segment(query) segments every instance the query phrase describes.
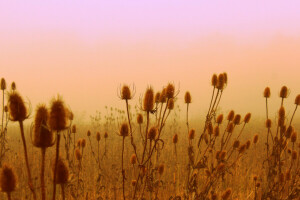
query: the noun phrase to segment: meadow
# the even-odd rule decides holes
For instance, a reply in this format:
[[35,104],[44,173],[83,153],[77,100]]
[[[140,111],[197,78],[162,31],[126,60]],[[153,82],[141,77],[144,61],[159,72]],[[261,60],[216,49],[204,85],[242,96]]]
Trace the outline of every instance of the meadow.
[[[138,97],[133,86],[124,84],[119,89],[118,96],[110,98],[120,98],[123,109],[106,106],[104,112],[97,111],[91,118],[89,124],[73,122],[76,117],[63,99],[63,94],[52,99],[47,105],[41,104],[34,107],[24,98],[14,82],[9,84],[2,77],[1,82],[1,100],[0,173],[0,199],[64,199],[133,199],[162,200],[166,199],[213,200],[245,199],[258,200],[295,200],[300,198],[300,145],[297,133],[300,127],[296,120],[297,109],[300,104],[300,95],[292,96],[287,86],[272,90],[267,86],[260,96],[265,104],[265,119],[251,119],[252,113],[239,114],[232,110],[225,113],[220,112],[222,96],[228,86],[227,73],[212,74],[211,81],[211,94],[206,95],[210,102],[206,109],[204,121],[190,121],[189,112],[193,107],[192,94],[188,91],[181,91],[172,83],[168,83],[159,91],[154,91],[151,86],[147,87],[137,106],[130,101]],[[286,98],[294,98],[293,110],[286,111]],[[268,104],[269,100],[278,101],[278,109],[270,111]],[[185,109],[180,109],[178,105],[183,105]],[[277,113],[275,118],[270,113]],[[178,98],[180,94],[183,98]]]

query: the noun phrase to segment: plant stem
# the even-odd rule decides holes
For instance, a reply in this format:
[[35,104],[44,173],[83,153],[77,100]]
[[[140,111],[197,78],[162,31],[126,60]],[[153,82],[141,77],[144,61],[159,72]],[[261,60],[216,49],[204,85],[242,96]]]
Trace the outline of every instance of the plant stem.
[[53,185],[53,198],[51,199],[55,200],[56,196],[55,197],[56,193],[56,174],[58,161],[59,153],[60,136],[60,135],[59,131],[57,131],[57,137],[56,150],[56,154],[55,161],[54,170]]
[[45,182],[44,178],[45,174],[44,171],[45,173],[45,158],[46,148],[42,147],[44,148],[41,148],[42,159],[41,164],[41,190],[42,200],[45,200],[46,198]]

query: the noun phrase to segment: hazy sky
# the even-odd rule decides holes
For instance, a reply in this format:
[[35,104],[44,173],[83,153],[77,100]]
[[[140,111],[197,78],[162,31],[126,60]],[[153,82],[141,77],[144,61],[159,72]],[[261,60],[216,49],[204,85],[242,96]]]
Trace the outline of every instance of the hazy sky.
[[117,88],[121,83],[135,84],[137,90],[136,99],[143,93],[147,85],[152,85],[156,91],[170,81],[180,86],[181,91],[178,103],[182,104],[184,92],[189,89],[193,97],[194,115],[204,110],[208,105],[211,90],[210,81],[212,73],[228,72],[229,82],[221,105],[224,110],[233,109],[243,114],[249,111],[256,115],[261,115],[264,111],[262,92],[265,86],[271,86],[273,98],[271,105],[277,106],[280,102],[276,97],[281,86],[286,85],[291,89],[290,104],[292,104],[296,95],[300,93],[300,58],[300,1],[259,0],[187,1],[174,0],[170,1],[158,0],[145,1],[139,0],[82,1],[70,0],[35,1],[31,0],[23,1],[0,1],[0,77],[5,77],[7,82],[16,81],[18,88],[23,95],[29,98],[34,107],[39,102],[48,103],[50,99],[59,93],[63,96],[67,104],[76,112],[85,111],[89,114],[101,109],[106,105],[122,107],[123,103],[117,97]]

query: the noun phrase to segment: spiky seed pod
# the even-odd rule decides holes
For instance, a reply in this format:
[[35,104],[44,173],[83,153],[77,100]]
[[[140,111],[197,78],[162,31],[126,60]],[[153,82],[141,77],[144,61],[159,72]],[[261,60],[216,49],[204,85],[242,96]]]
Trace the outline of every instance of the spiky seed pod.
[[216,122],[217,124],[221,124],[223,120],[223,114],[221,114],[217,117]]
[[68,114],[68,118],[71,122],[72,120],[73,122],[74,116],[73,112],[66,109]]
[[290,138],[294,130],[295,129],[291,126],[289,126],[286,131],[285,134],[286,138]]
[[101,136],[99,132],[97,132],[96,135],[96,140],[99,142],[101,138]]
[[[67,166],[63,160],[61,159],[63,158],[59,158],[57,163],[56,178],[56,182],[54,183],[59,184],[64,184],[68,182],[69,176],[69,170]],[[55,166],[53,163],[52,169],[53,177],[54,175],[54,166]]]
[[154,93],[152,88],[150,87],[148,87],[145,93],[144,98],[143,105],[143,109],[148,112],[152,111],[154,107]]
[[291,142],[294,143],[297,141],[297,133],[295,132],[293,132],[291,136]]
[[15,190],[17,183],[17,179],[16,175],[14,171],[9,165],[5,164],[3,164],[0,173],[0,187],[2,192],[10,193]]
[[224,171],[225,167],[225,165],[222,161],[217,167],[217,170],[219,173]]
[[296,105],[300,105],[300,94],[298,94],[295,99],[295,103]]
[[120,136],[125,137],[129,135],[129,127],[127,123],[123,123],[120,128]]
[[224,150],[220,152],[219,157],[220,160],[225,160],[227,154],[228,153]]
[[269,87],[266,87],[264,91],[263,95],[265,98],[269,98],[271,94],[270,89]]
[[225,81],[224,74],[219,74],[218,76],[217,89],[222,90],[224,89]]
[[226,189],[226,190],[222,195],[222,197],[221,195],[222,200],[226,200],[230,198],[228,197],[230,197],[232,192],[231,188],[230,188]]
[[212,193],[214,194],[211,194],[211,200],[218,200],[218,195],[216,193]]
[[130,100],[132,98],[130,89],[128,85],[123,85],[122,89],[121,90],[121,99],[124,100]]
[[287,170],[285,176],[286,181],[290,181],[291,179],[291,174],[290,170]]
[[71,132],[72,130],[72,133],[76,133],[76,125],[73,125],[72,128]]
[[228,76],[226,72],[223,73],[224,78],[224,82],[226,86],[228,82]]
[[76,146],[80,148],[81,147],[81,143],[82,139],[78,139],[77,142]]
[[283,86],[280,91],[279,97],[280,96],[282,98],[287,98],[288,92],[288,88],[285,86]]
[[214,134],[213,133],[213,128],[212,123],[208,123],[207,128],[209,136],[210,135]]
[[148,132],[147,137],[148,139],[153,140],[155,139],[158,133],[158,129],[154,126],[150,128]]
[[251,118],[251,113],[247,113],[244,118],[244,123],[249,123],[249,122]]
[[173,84],[169,83],[166,88],[166,97],[170,99],[174,98],[175,88]]
[[213,132],[214,132],[214,136],[217,137],[220,135],[220,130],[219,126],[216,125]]
[[137,181],[136,180],[132,180],[131,184],[134,188],[136,185]]
[[247,147],[247,144],[244,144],[240,146],[238,152],[239,150],[239,154],[241,154],[245,152]]
[[91,131],[89,129],[87,132],[87,136],[90,137],[91,135]]
[[233,144],[233,148],[237,149],[237,147],[238,149],[240,145],[240,141],[239,140],[235,140]]
[[272,124],[272,121],[269,119],[267,119],[265,124],[266,126],[266,128],[271,128]]
[[63,101],[59,98],[57,98],[52,101],[50,109],[49,121],[48,121],[50,129],[54,131],[61,131],[67,128],[67,126],[68,114]]
[[37,147],[44,148],[46,148],[51,146],[54,144],[53,141],[53,132],[49,130],[48,126],[47,128],[47,123],[49,115],[48,111],[45,105],[39,105],[37,108],[37,109],[34,121],[33,140],[33,145]]
[[282,106],[281,106],[278,112],[279,118],[285,118],[285,108]]
[[158,167],[158,172],[161,176],[164,172],[164,168],[165,168],[164,164],[160,164]]
[[1,78],[1,90],[6,90],[6,82],[4,78]]
[[78,161],[82,159],[82,155],[80,149],[76,148],[75,153],[76,160],[78,160]]
[[291,154],[292,151],[289,147],[287,150],[288,154]]
[[14,92],[9,94],[8,103],[8,107],[10,115],[10,120],[15,121],[23,121],[28,117],[27,114],[27,108],[26,108],[22,97],[16,92]]
[[249,149],[251,145],[251,141],[249,140],[247,140],[246,145],[246,149]]
[[168,108],[169,110],[173,110],[174,108],[174,100],[172,97],[170,100],[169,98],[168,104]]
[[173,137],[173,143],[176,144],[178,143],[178,134],[175,134]]
[[232,121],[234,118],[235,114],[233,110],[231,110],[228,114],[227,119],[228,121]]
[[6,104],[4,107],[4,110],[7,114],[8,110],[8,106]]
[[232,122],[230,122],[227,128],[227,132],[230,133],[232,133],[234,129],[234,123]]
[[219,158],[219,154],[220,156],[221,151],[217,150],[219,151],[216,151],[215,159],[216,157],[217,161]]
[[11,90],[14,91],[16,90],[16,86],[15,82],[12,82],[11,86]]
[[204,134],[203,137],[206,144],[208,144],[209,140],[208,139],[208,134]]
[[143,115],[139,113],[137,116],[137,122],[138,124],[142,124],[143,122]]
[[236,115],[235,116],[233,120],[233,123],[236,125],[240,124],[241,117],[242,116],[238,114]]
[[189,140],[193,140],[195,136],[195,129],[191,129],[189,133],[189,137],[188,135]]
[[166,94],[166,88],[163,88],[163,89],[160,95],[160,101],[159,99],[160,103],[165,103],[166,101],[166,97],[167,99]]
[[211,171],[210,173],[209,169],[205,169],[205,172],[208,177],[211,176]]
[[296,160],[298,156],[298,152],[295,150],[293,150],[291,155],[293,156],[291,156],[293,160]]
[[280,127],[284,126],[285,122],[284,118],[280,118],[279,116],[278,121],[278,126]]
[[137,160],[136,154],[132,154],[131,158],[130,159],[130,163],[133,165],[135,165]]
[[106,132],[105,131],[104,136],[105,139],[108,138],[108,133]]
[[86,140],[84,139],[82,139],[80,144],[81,148],[85,148],[86,144]]
[[159,103],[160,101],[160,92],[157,92],[155,95],[155,103]]
[[212,79],[211,77],[211,82],[212,86],[217,87],[218,82],[218,78],[216,74],[213,74]]
[[253,143],[256,144],[258,142],[258,138],[259,138],[258,134],[256,134],[253,139]]
[[254,174],[253,180],[256,181],[257,181],[258,177],[255,175]]
[[189,91],[188,90],[185,94],[184,100],[185,98],[185,103],[187,104],[191,103],[191,98],[192,100],[191,95]]

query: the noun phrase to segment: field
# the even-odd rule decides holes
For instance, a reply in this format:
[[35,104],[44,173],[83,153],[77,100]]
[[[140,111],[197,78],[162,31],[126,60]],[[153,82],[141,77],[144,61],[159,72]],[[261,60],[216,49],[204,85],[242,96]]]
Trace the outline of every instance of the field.
[[[63,99],[63,94],[49,101],[49,105],[37,105],[33,106],[22,97],[22,91],[18,91],[15,83],[8,84],[2,77],[1,84],[1,115],[0,162],[1,166],[0,177],[0,199],[117,199],[184,199],[197,200],[238,199],[243,200],[250,199],[291,200],[300,198],[300,145],[297,133],[300,128],[296,110],[300,104],[300,95],[292,96],[286,86],[278,89],[279,95],[268,87],[262,92],[262,102],[265,102],[266,114],[264,119],[251,118],[252,113],[239,114],[233,111],[221,113],[219,109],[222,104],[222,95],[226,92],[227,82],[227,73],[222,73],[211,76],[211,94],[205,94],[210,101],[205,113],[200,113],[207,120],[201,121],[190,121],[189,112],[193,107],[193,96],[187,91],[181,91],[171,83],[167,83],[161,91],[154,91],[150,86],[146,88],[138,106],[131,104],[131,100],[138,97],[134,86],[122,85],[116,98],[120,98],[124,109],[116,109],[108,105],[103,113],[98,111],[92,116],[89,123],[74,123],[76,117]],[[286,98],[294,98],[293,110],[286,111]],[[278,109],[270,111],[268,105],[270,99],[278,102]],[[270,113],[277,113],[275,118]],[[179,109],[179,104],[185,109]]]

